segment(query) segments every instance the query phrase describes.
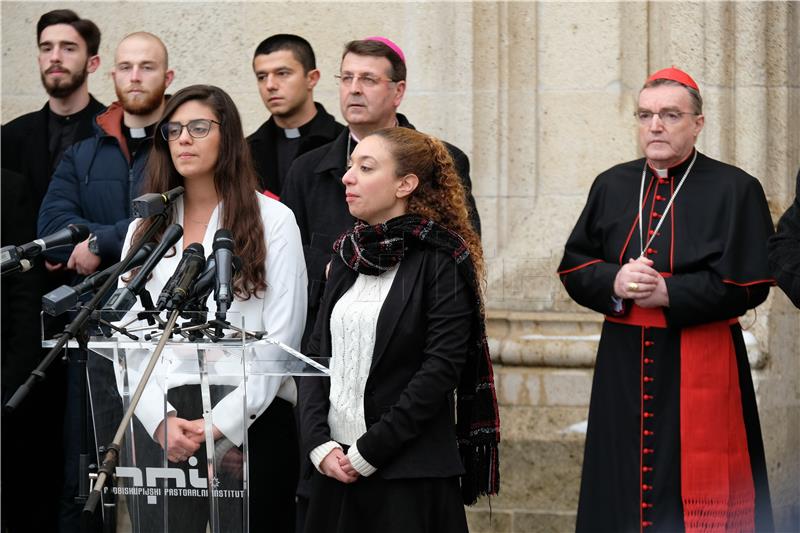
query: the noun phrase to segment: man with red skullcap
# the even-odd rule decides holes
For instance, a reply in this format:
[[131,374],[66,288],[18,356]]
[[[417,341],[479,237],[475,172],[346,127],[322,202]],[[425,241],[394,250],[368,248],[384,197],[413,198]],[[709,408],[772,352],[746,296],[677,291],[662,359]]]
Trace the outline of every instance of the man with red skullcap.
[[704,125],[699,87],[687,73],[668,67],[651,75],[640,92],[635,117],[639,124],[639,139],[645,158],[618,165],[597,176],[586,205],[566,245],[559,272],[563,284],[575,302],[606,315],[598,350],[590,407],[577,522],[577,531],[772,531],[773,525],[763,446],[750,369],[738,317],[765,301],[772,281],[767,260],[766,241],[774,230],[761,183],[744,171],[700,154],[693,146]]

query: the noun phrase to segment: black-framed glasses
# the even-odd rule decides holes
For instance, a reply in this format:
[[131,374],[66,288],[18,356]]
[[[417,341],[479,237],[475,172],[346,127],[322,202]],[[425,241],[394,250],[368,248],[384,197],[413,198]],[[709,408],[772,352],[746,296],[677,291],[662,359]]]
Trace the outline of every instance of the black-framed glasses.
[[372,88],[376,86],[381,82],[396,83],[395,81],[387,78],[383,78],[370,75],[356,75],[349,73],[344,73],[340,75],[334,75],[334,77],[340,85],[351,86],[356,80],[364,87]]
[[220,122],[209,119],[194,119],[185,124],[178,122],[167,122],[161,125],[161,133],[163,138],[168,141],[177,140],[180,136],[184,127],[192,138],[197,139],[206,137],[210,132],[213,123],[220,126]]
[[658,116],[663,123],[669,125],[674,125],[679,123],[682,119],[684,115],[699,115],[698,113],[692,112],[684,112],[676,110],[662,110],[658,112],[655,112],[647,110],[636,110],[634,115],[642,126],[650,123],[654,116]]

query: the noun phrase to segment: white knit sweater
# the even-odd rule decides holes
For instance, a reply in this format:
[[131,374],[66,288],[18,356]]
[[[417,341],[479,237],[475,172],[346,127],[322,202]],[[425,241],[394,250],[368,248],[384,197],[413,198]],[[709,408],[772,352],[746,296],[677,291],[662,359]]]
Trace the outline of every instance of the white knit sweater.
[[330,364],[330,385],[328,422],[331,432],[332,441],[321,445],[311,452],[312,462],[318,467],[327,454],[341,443],[351,446],[348,455],[354,467],[363,475],[370,475],[376,470],[360,456],[355,445],[358,438],[366,432],[364,413],[364,392],[371,365],[375,343],[377,323],[382,306],[391,287],[397,271],[396,267],[378,276],[360,274],[351,288],[341,296],[333,308],[330,321],[332,348]]

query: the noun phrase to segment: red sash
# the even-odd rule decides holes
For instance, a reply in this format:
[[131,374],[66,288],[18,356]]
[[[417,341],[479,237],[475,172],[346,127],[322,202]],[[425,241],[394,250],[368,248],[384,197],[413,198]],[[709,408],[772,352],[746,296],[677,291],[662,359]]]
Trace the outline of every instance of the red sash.
[[[754,532],[755,495],[744,423],[735,350],[729,327],[734,321],[720,321],[681,329],[681,388],[680,403],[682,500],[683,504],[685,529],[687,533],[738,532]],[[661,309],[644,309],[632,304],[629,314],[623,317],[606,316],[607,321],[637,326],[666,327],[665,315]]]

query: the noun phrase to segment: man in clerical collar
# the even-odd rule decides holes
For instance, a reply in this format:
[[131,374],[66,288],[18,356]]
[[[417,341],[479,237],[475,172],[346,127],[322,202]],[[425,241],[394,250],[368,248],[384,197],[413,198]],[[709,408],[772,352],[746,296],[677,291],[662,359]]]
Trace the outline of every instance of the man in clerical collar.
[[48,101],[42,109],[19,117],[2,126],[2,166],[23,175],[28,181],[35,207],[38,208],[44,196],[52,174],[67,147],[92,135],[92,119],[106,107],[89,94],[88,81],[89,74],[95,72],[101,63],[98,53],[101,37],[100,29],[90,20],[80,18],[73,10],[61,9],[48,12],[41,16],[37,24],[38,62],[42,84],[48,95]]
[[587,203],[569,239],[558,271],[564,286],[576,303],[605,315],[594,372],[576,527],[577,531],[658,531],[709,530],[773,531],[773,525],[765,457],[749,363],[738,317],[765,301],[772,281],[767,259],[767,240],[773,231],[769,209],[759,181],[742,170],[702,155],[694,146],[705,122],[699,86],[687,73],[672,67],[651,74],[639,93],[635,117],[644,158],[614,166],[599,175],[591,187]]
[[95,136],[69,148],[54,175],[40,211],[38,225],[40,236],[51,234],[73,223],[88,224],[91,237],[72,248],[57,249],[47,254],[48,261],[57,266],[62,265],[80,275],[89,275],[103,265],[108,266],[119,260],[123,242],[131,216],[130,201],[138,195],[156,124],[165,107],[165,92],[175,75],[168,67],[167,49],[159,38],[147,32],[136,32],[124,37],[117,47],[112,75],[118,100],[96,118]]
[[292,162],[301,155],[333,140],[344,128],[318,103],[314,101],[313,91],[320,78],[320,73],[316,66],[315,54],[309,42],[300,36],[288,34],[275,34],[260,43],[254,52],[253,67],[261,99],[272,116],[247,138],[262,190],[276,197],[280,196],[285,177]]
[[[338,80],[341,112],[349,125],[330,143],[296,159],[286,177],[281,199],[293,210],[301,232],[309,279],[309,311],[305,339],[313,326],[317,305],[324,283],[326,266],[329,262],[333,242],[340,234],[351,227],[354,221],[348,209],[341,180],[347,169],[349,157],[360,139],[377,130],[394,126],[414,128],[408,119],[397,111],[405,95],[407,66],[405,54],[397,44],[385,37],[370,37],[347,43],[343,52]],[[480,222],[471,189],[468,157],[455,146],[445,143],[454,160],[457,171],[464,184],[470,216],[476,230],[480,233]]]

